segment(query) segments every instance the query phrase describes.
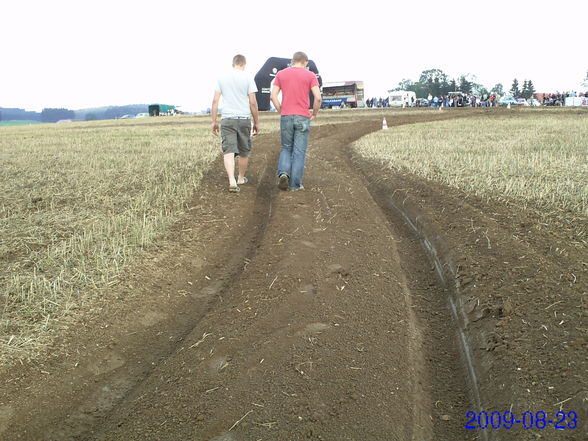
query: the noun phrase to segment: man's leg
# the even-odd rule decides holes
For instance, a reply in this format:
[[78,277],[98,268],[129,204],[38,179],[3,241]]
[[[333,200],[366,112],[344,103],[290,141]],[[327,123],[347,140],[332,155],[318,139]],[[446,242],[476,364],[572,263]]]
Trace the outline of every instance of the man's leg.
[[291,190],[298,190],[302,188],[302,179],[304,174],[305,160],[310,127],[310,119],[300,116],[295,118],[294,129],[295,127],[293,145],[291,174],[290,179],[289,186]]
[[249,159],[249,157],[247,157],[239,156],[239,170],[237,183],[239,184],[243,184],[248,165]]
[[[281,138],[281,150],[278,165],[278,177],[280,177],[280,188],[284,190],[288,188],[288,179],[292,173],[292,154],[294,139],[294,131],[293,116],[289,115],[287,116],[282,116],[280,120]],[[284,178],[285,175],[288,178]]]
[[222,148],[224,155],[224,164],[228,177],[230,187],[237,187],[237,183],[235,177],[235,153],[238,151],[237,146],[237,134],[232,120],[221,120],[221,130]]
[[251,122],[249,118],[245,120],[239,120],[238,137],[239,161],[239,170],[237,184],[245,184],[245,178],[252,146],[251,133]]
[[229,186],[232,187],[236,187],[237,183],[235,177],[235,154],[233,153],[228,153],[224,154],[224,163],[225,167],[229,180]]

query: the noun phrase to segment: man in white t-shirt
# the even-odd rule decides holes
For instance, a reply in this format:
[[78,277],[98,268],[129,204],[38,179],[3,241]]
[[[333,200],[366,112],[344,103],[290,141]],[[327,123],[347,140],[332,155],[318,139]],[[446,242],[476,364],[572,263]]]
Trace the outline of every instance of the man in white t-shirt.
[[[222,94],[223,100],[222,116],[220,125],[221,141],[221,147],[224,154],[224,163],[229,179],[229,192],[240,192],[239,185],[246,184],[248,181],[245,175],[247,168],[252,145],[250,136],[259,134],[259,116],[256,96],[257,88],[252,78],[244,72],[246,61],[244,55],[236,55],[233,59],[233,68],[231,72],[219,78],[215,91],[211,112],[212,118],[212,133],[218,136],[219,130],[219,125],[217,121],[219,101]],[[235,180],[235,155],[239,156],[239,177]],[[253,116],[253,128],[250,122]]]

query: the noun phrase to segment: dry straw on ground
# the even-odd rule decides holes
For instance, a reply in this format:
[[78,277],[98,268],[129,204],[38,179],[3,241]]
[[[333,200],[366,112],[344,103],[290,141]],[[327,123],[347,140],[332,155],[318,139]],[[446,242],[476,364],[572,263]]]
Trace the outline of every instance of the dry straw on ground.
[[519,112],[491,114],[482,118],[469,118],[394,127],[387,131],[380,131],[365,137],[355,143],[354,148],[362,156],[381,162],[385,167],[407,171],[483,197],[512,201],[564,216],[579,216],[585,218],[588,214],[588,166],[586,141],[588,137],[588,112],[563,109],[557,112],[536,111],[522,108]]
[[210,164],[219,154],[218,139],[210,134],[208,120],[180,119],[135,120],[1,128],[0,155],[3,159],[0,175],[0,287],[2,306],[0,321],[0,362],[23,357],[34,356],[58,319],[80,307],[93,290],[114,283],[122,268],[140,249],[150,244],[182,211]]
[[[100,290],[115,283],[123,270],[141,250],[156,241],[180,215],[213,161],[220,153],[220,139],[210,134],[210,116],[91,121],[61,124],[1,127],[0,150],[2,165],[0,173],[0,299],[2,307],[0,318],[0,364],[20,359],[34,358],[42,352],[60,325],[87,312],[94,296],[100,295]],[[262,132],[267,133],[279,131],[278,114],[262,115]]]

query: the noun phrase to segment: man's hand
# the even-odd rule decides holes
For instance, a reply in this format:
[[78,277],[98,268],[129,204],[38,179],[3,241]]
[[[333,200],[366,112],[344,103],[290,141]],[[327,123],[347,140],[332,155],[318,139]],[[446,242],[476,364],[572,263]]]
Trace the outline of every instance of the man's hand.
[[311,120],[315,119],[321,107],[322,99],[322,98],[319,87],[318,86],[314,86],[310,89],[314,97],[313,107],[311,116]]
[[219,126],[217,121],[218,117],[218,107],[221,95],[221,92],[216,91],[214,95],[211,111],[212,124],[211,125],[213,135],[218,136],[219,130]]
[[260,132],[259,123],[254,123],[252,129],[252,136],[256,136]]
[[281,112],[281,105],[280,101],[278,97],[279,94],[281,89],[277,86],[274,84],[272,88],[271,97],[271,101],[274,106],[275,107],[278,114],[282,113]]

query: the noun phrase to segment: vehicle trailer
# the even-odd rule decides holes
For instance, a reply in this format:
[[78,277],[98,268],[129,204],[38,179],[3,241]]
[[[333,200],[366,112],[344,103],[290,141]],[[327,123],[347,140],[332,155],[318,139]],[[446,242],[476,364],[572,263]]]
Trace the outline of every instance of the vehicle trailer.
[[364,96],[364,90],[363,81],[348,81],[344,82],[327,83],[322,86],[322,108],[343,107],[349,107],[354,108],[361,107],[365,107]]
[[389,90],[389,103],[390,107],[416,107],[416,93],[412,91],[394,90]]
[[148,110],[149,116],[174,115],[179,113],[176,107],[172,105],[160,104],[152,104],[148,106]]

